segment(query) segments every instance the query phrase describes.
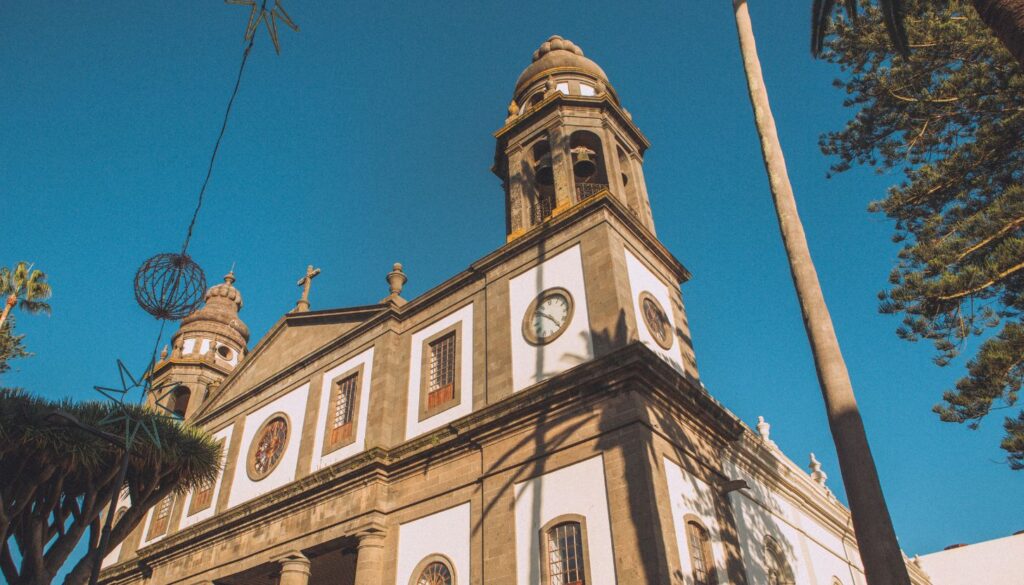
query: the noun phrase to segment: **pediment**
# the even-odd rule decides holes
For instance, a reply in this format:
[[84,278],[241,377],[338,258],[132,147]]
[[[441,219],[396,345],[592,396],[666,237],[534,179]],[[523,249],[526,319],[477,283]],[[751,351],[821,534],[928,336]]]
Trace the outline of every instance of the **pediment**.
[[373,317],[388,309],[388,305],[373,305],[342,309],[335,309],[284,315],[245,357],[235,370],[227,377],[211,399],[206,402],[197,413],[197,417],[201,417],[218,406],[230,402],[324,346],[341,337]]

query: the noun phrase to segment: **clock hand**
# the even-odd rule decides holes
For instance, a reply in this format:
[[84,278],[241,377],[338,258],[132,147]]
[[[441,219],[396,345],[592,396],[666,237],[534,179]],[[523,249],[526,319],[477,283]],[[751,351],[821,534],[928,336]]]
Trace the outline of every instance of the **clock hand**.
[[557,325],[560,325],[558,321],[549,315],[542,311],[538,311],[537,313],[541,316],[546,318],[550,320]]

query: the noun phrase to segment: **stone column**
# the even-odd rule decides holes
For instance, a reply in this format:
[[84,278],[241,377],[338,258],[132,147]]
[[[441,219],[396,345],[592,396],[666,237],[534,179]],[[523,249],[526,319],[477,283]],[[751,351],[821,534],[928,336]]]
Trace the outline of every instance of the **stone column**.
[[385,537],[382,532],[366,532],[358,535],[357,555],[355,577],[355,585],[382,585],[384,570],[384,543]]
[[279,585],[307,585],[311,574],[310,567],[310,562],[308,558],[300,552],[294,551],[286,555],[278,561],[281,566]]

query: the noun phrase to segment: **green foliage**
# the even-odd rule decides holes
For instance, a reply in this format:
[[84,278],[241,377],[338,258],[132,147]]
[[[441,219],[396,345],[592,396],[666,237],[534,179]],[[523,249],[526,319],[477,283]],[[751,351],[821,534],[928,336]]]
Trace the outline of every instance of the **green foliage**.
[[0,293],[3,297],[14,296],[17,300],[19,309],[31,313],[41,313],[50,314],[51,308],[49,304],[44,301],[52,295],[51,287],[46,281],[46,274],[21,260],[12,268],[0,267]]
[[[0,389],[0,534],[3,538],[0,553],[0,567],[9,583],[48,583],[88,529],[91,551],[98,541],[100,524],[111,498],[126,489],[132,504],[112,528],[111,547],[122,541],[144,516],[148,509],[172,492],[182,493],[216,479],[221,458],[220,445],[198,428],[174,421],[142,406],[128,406],[133,417],[157,428],[158,443],[145,432],[138,432],[132,447],[126,485],[114,485],[124,448],[88,432],[62,423],[51,414],[58,410],[73,416],[82,423],[123,439],[126,430],[124,421],[103,423],[104,419],[118,412],[118,406],[109,402],[55,402],[32,396],[20,390]],[[68,579],[86,577],[97,555],[91,552],[77,564]],[[13,560],[13,546],[22,556],[20,567]]]
[[[825,134],[821,140],[822,151],[837,158],[831,170],[842,173],[855,165],[873,166],[879,172],[901,171],[905,179],[869,208],[895,221],[894,241],[903,245],[889,279],[892,288],[880,294],[881,312],[904,315],[898,334],[907,341],[930,340],[937,349],[936,363],[944,366],[967,349],[972,337],[984,340],[967,366],[967,374],[935,409],[943,420],[976,425],[994,408],[1014,406],[1024,372],[1024,186],[1024,72],[999,41],[994,38],[969,5],[960,1],[935,3],[924,0],[904,1],[911,52],[909,59],[892,55],[879,10],[869,5],[857,27],[837,18],[823,58],[839,65],[846,75],[834,83],[847,92],[844,104],[857,112],[842,130]],[[1006,437],[1002,445],[1015,469],[1024,467],[1024,418],[1005,420]]]
[[15,324],[14,318],[10,316],[8,318],[0,328],[0,375],[10,370],[10,366],[8,362],[13,359],[30,356],[31,355],[24,347],[22,341],[25,335],[16,335],[13,333]]

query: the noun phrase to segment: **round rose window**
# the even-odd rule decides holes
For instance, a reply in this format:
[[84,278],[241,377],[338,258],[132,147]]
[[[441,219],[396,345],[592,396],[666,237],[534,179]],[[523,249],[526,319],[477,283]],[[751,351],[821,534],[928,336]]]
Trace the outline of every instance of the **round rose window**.
[[247,467],[249,478],[255,481],[261,480],[271,473],[280,462],[288,443],[289,435],[289,424],[286,416],[282,413],[271,416],[260,428],[257,432],[250,448]]
[[671,349],[674,337],[672,324],[661,305],[651,293],[645,291],[640,294],[640,302],[643,319],[652,337],[658,345],[665,349]]

